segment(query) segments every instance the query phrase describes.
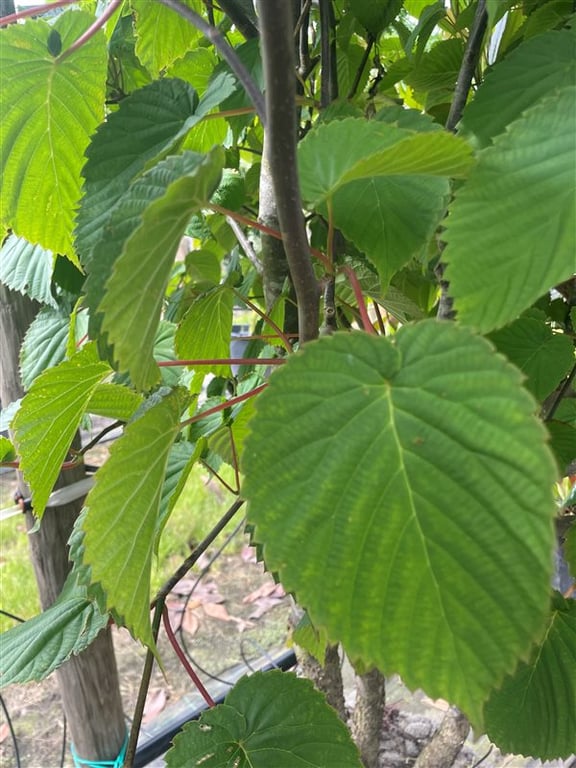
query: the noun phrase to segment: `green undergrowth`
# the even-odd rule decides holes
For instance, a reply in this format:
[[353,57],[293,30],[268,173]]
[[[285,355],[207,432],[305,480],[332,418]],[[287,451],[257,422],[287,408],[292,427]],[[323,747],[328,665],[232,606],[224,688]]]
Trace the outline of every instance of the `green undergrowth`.
[[[187,484],[165,528],[160,544],[158,555],[153,565],[152,592],[156,591],[173,572],[196,544],[203,539],[216,523],[232,501],[232,495],[214,479],[210,480],[208,471],[200,467],[194,467]],[[28,553],[28,540],[23,517],[15,516],[0,522],[0,609],[25,619],[33,616],[40,610],[33,570]],[[13,620],[0,614],[0,631],[5,631],[15,625]],[[243,542],[242,537],[237,537],[227,548],[227,552],[238,551]],[[234,527],[233,521],[213,547],[216,547]],[[233,482],[232,472],[224,473],[227,481]],[[1,506],[9,506],[8,501]]]

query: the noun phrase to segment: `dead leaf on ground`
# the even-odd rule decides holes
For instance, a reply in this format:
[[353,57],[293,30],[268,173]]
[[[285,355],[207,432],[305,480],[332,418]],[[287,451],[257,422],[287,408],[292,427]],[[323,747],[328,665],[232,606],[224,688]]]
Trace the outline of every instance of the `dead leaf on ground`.
[[200,624],[200,619],[193,609],[187,609],[184,613],[182,618],[182,622],[181,626],[184,631],[191,635],[195,635],[199,628]]
[[203,605],[203,610],[206,615],[212,618],[228,622],[235,622],[238,626],[240,631],[255,626],[252,622],[230,615],[224,605],[208,603]]
[[164,688],[149,692],[144,708],[144,713],[142,719],[144,723],[148,722],[158,715],[165,707],[168,697]]
[[10,731],[9,727],[7,723],[2,723],[0,726],[0,743],[4,742],[6,738],[10,735]]
[[252,592],[243,599],[243,603],[246,604],[255,602],[260,599],[269,597],[282,598],[285,596],[285,592],[281,584],[270,581],[264,583],[257,589]]

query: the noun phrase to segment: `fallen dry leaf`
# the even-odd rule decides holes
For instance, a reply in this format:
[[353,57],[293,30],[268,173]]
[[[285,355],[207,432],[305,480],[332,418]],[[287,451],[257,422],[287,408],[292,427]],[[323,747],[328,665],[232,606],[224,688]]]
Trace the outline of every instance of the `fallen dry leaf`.
[[244,604],[255,602],[260,599],[269,597],[282,598],[285,596],[285,592],[281,584],[271,581],[267,581],[243,599]]
[[4,742],[6,738],[10,735],[10,731],[9,727],[7,723],[2,723],[0,726],[0,743]]
[[165,707],[168,697],[165,689],[158,689],[149,693],[144,707],[143,722],[148,722],[158,715]]
[[182,629],[186,631],[189,635],[195,635],[199,628],[200,624],[200,620],[196,613],[191,609],[185,611],[182,618]]

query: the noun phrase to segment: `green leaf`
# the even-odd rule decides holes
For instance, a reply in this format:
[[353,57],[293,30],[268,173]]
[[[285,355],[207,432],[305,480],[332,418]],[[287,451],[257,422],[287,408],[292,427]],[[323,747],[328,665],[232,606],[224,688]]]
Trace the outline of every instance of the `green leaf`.
[[44,307],[37,315],[29,327],[24,338],[20,352],[20,369],[22,382],[25,389],[29,389],[36,378],[45,370],[55,366],[65,359],[70,320],[68,312],[61,308]]
[[576,601],[564,599],[560,594],[555,593],[546,631],[543,641],[534,647],[530,659],[526,662],[521,662],[513,675],[507,677],[499,690],[494,691],[485,708],[487,731],[490,738],[502,751],[529,755],[545,760],[559,758],[569,758],[576,749],[576,635]]
[[331,642],[341,640],[349,656],[388,673],[399,673],[408,685],[457,704],[481,729],[483,700],[530,646],[542,627],[548,610],[554,507],[551,490],[557,472],[531,397],[520,385],[521,375],[483,340],[455,324],[426,321],[401,328],[392,339],[359,334],[338,334],[307,345],[272,376],[267,390],[260,396],[245,446],[243,465],[249,522],[255,525],[254,541],[263,543],[265,563],[308,611],[315,627],[326,629]]
[[162,195],[153,201],[144,212],[140,223],[125,242],[121,256],[116,260],[99,310],[104,316],[102,328],[107,335],[120,371],[129,373],[132,381],[137,388],[145,390],[150,388],[160,380],[160,374],[153,356],[153,349],[166,289],[175,255],[192,213],[208,200],[218,184],[224,157],[223,149],[216,147],[208,156],[187,152],[182,155],[169,157],[155,168],[155,176],[163,181]]
[[50,52],[48,42],[51,35],[53,51],[57,34],[64,51],[93,23],[95,17],[82,11],[69,11],[57,17],[52,25],[42,20],[27,21],[24,25],[15,24],[1,31],[0,70],[2,81],[2,119],[0,127],[2,195],[3,205],[2,220],[17,234],[54,252],[74,257],[72,234],[74,214],[80,195],[80,176],[83,154],[96,127],[103,117],[107,60],[105,35],[99,30],[70,56],[60,59]]
[[527,377],[525,385],[539,401],[544,400],[556,387],[574,363],[574,348],[571,339],[566,335],[554,332],[549,325],[538,319],[530,317],[521,317],[506,327],[491,334],[489,338],[501,352],[524,372]]
[[178,78],[187,82],[200,94],[204,92],[207,88],[218,62],[217,58],[211,49],[205,48],[197,47],[193,50],[189,51],[181,58],[177,60],[168,68],[166,73],[168,77],[173,77]]
[[228,694],[224,703],[203,713],[199,721],[186,724],[182,732],[175,737],[173,747],[166,755],[168,768],[187,768],[192,765],[201,765],[205,768],[272,768],[362,768],[358,752],[345,726],[309,680],[300,679],[287,672],[273,671],[242,678]]
[[51,292],[51,279],[53,264],[53,255],[39,246],[33,245],[23,238],[10,235],[0,249],[0,281],[13,290],[22,293],[39,302],[54,307],[58,306]]
[[90,566],[92,581],[100,584],[106,595],[106,606],[115,612],[134,636],[150,647],[154,646],[151,629],[149,608],[150,592],[150,574],[162,485],[169,453],[179,429],[179,417],[184,404],[180,391],[175,391],[150,408],[139,418],[127,426],[123,436],[112,445],[108,462],[96,473],[96,481],[86,500],[87,513],[84,523],[84,548],[83,563]]
[[76,244],[83,263],[88,266],[93,256],[92,250],[103,238],[104,227],[108,224],[114,208],[127,190],[131,182],[156,160],[166,155],[202,116],[197,114],[198,98],[195,92],[188,84],[176,79],[162,79],[140,89],[122,101],[117,111],[111,113],[96,132],[86,153],[87,161],[83,169],[84,179],[83,196],[76,220]]
[[380,0],[380,2],[374,2],[374,0],[349,0],[350,11],[353,15],[371,35],[372,37],[377,38],[382,31],[392,22],[401,9],[402,4],[402,0]]
[[[230,357],[230,345],[232,328],[234,295],[233,291],[225,286],[220,286],[195,300],[177,329],[175,340],[176,351],[180,359],[225,359]],[[209,370],[217,376],[230,376],[230,365],[213,365]]]
[[102,629],[106,627],[109,617],[99,611],[97,605],[87,597],[86,588],[76,585],[76,573],[72,571],[63,589],[63,593],[46,611],[0,635],[0,686],[43,680],[72,656],[80,653],[90,645]]
[[86,407],[88,413],[122,421],[128,421],[136,412],[142,404],[143,400],[141,395],[121,385],[108,383],[98,384],[94,390]]
[[568,474],[567,470],[569,466],[576,458],[576,427],[561,421],[557,421],[553,420],[546,423],[547,428],[550,435],[550,446],[558,462],[559,472],[560,476],[564,476]]
[[308,134],[299,147],[299,170],[303,197],[313,206],[317,206],[334,196],[339,189],[352,181],[365,180],[380,176],[465,176],[473,162],[469,145],[450,134],[438,131],[420,133],[404,130],[380,121],[368,121],[356,118],[346,119],[322,124]]
[[325,630],[318,630],[312,623],[308,614],[305,611],[292,634],[292,639],[293,643],[302,648],[312,655],[322,665],[324,665],[328,643],[328,638]]
[[[136,52],[137,56],[153,77],[157,77],[161,71],[196,45],[199,39],[200,35],[192,25],[173,10],[158,3],[152,3],[147,0],[132,0],[131,4],[135,12]],[[185,0],[184,4],[199,12],[202,7],[202,3],[194,0]]]
[[[174,362],[176,358],[174,347],[174,343],[176,328],[175,324],[162,319],[159,324],[153,347],[153,356],[157,363]],[[185,366],[161,366],[161,379],[164,386],[174,387],[178,385],[180,377],[185,369]]]
[[35,515],[40,518],[70,447],[75,433],[79,426],[93,392],[104,377],[110,373],[110,366],[99,361],[92,345],[88,345],[71,359],[39,375],[24,398],[12,424],[16,446],[21,459],[21,469],[32,490],[32,503]]
[[383,283],[388,283],[392,275],[408,262],[432,236],[445,211],[450,187],[447,177],[465,174],[472,162],[470,147],[464,143],[454,143],[455,137],[444,132],[412,132],[384,123],[351,118],[321,125],[301,143],[299,151],[300,177],[304,199],[325,214],[331,207],[335,225],[359,248],[363,251],[377,268]]
[[468,104],[464,112],[461,127],[462,132],[472,132],[484,146],[504,131],[506,127],[521,116],[523,112],[563,87],[573,85],[576,77],[576,58],[574,54],[574,36],[568,30],[547,32],[524,42],[514,49],[488,73],[485,81],[479,89],[473,101]]
[[403,78],[409,84],[416,90],[421,92],[438,91],[451,92],[455,87],[462,61],[464,46],[462,40],[455,38],[438,42],[429,52],[423,54],[417,66]]
[[576,271],[576,229],[572,224],[575,199],[573,170],[576,165],[576,134],[573,116],[576,112],[576,87],[566,88],[527,111],[487,148],[479,154],[478,163],[465,186],[457,192],[447,221],[446,248],[442,259],[447,263],[446,275],[459,320],[486,332],[504,325],[512,320],[555,284],[567,279]]
[[13,446],[11,441],[6,437],[0,434],[0,462],[12,461],[16,459],[16,454]]

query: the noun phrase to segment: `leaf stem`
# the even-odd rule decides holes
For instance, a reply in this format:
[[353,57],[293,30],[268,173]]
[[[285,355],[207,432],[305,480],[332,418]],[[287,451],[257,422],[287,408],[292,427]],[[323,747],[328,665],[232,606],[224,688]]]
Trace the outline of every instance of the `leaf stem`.
[[262,125],[266,125],[266,109],[263,95],[235,51],[222,36],[217,28],[205,21],[201,16],[179,0],[157,0],[158,2],[176,12],[196,28],[212,43],[228,64],[242,85],[253,104]]
[[576,376],[576,363],[564,380],[562,384],[555,394],[550,405],[542,416],[543,420],[546,422],[550,421],[553,417],[562,400],[566,395],[570,387]]
[[200,679],[190,664],[180,646],[171,626],[167,607],[164,605],[162,613],[163,623],[166,634],[180,662],[204,699],[209,708],[215,707],[215,703]]
[[122,4],[124,0],[112,0],[103,12],[89,28],[68,48],[57,57],[57,61],[60,63],[85,44],[90,39],[105,25],[108,20]]
[[486,0],[478,0],[478,3],[457,80],[454,96],[445,127],[450,131],[454,131],[461,118],[468,96],[475,71],[481,54],[483,37],[487,26]]
[[226,409],[234,405],[244,401],[264,390],[268,385],[265,383],[248,392],[225,401],[214,407],[206,410],[186,420],[180,424],[181,428],[197,422],[208,416]]
[[33,16],[37,16],[46,13],[54,8],[66,7],[64,6],[75,4],[78,0],[54,0],[56,1],[45,5],[31,7],[21,11],[1,17],[0,18],[0,26],[4,26],[27,18]]
[[[286,362],[285,358],[219,358],[215,359],[191,359],[163,361],[157,363],[158,367],[176,367],[187,366],[192,367],[209,365],[213,366],[222,365],[280,365]],[[251,337],[240,337],[243,340]]]
[[319,301],[319,289],[313,268],[302,209],[296,154],[297,132],[297,119],[295,101],[296,92],[292,8],[292,4],[282,0],[258,0],[268,122],[266,128],[269,145],[269,158],[280,226],[287,260],[298,303],[298,318],[300,338],[303,343],[318,337]]
[[256,305],[234,288],[234,294],[263,320],[277,333],[279,338],[282,340],[288,353],[292,351],[292,346],[290,341],[284,333],[272,319]]
[[[137,744],[144,711],[145,704],[150,683],[155,656],[152,650],[148,649],[145,660],[136,703],[124,764],[124,768],[132,768],[136,752]],[[155,644],[157,640],[161,621],[165,605],[165,598],[163,597],[156,602],[155,611],[152,624],[152,632]]]
[[369,317],[362,290],[358,278],[353,269],[349,266],[344,266],[341,270],[347,277],[354,292],[356,300],[358,304],[358,308],[364,329],[368,333],[376,335],[376,331]]
[[193,551],[182,563],[170,578],[165,582],[157,593],[152,603],[152,607],[156,606],[160,603],[163,609],[166,598],[176,585],[188,572],[194,565],[219,534],[233,518],[245,503],[243,499],[237,499],[234,502],[214,527],[200,543],[195,547]]

